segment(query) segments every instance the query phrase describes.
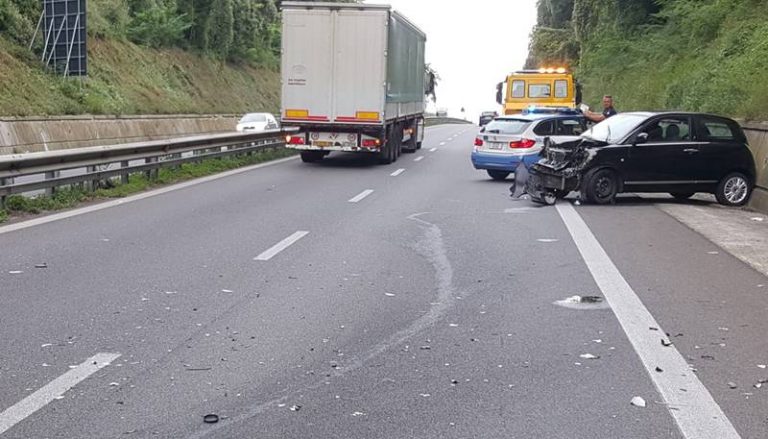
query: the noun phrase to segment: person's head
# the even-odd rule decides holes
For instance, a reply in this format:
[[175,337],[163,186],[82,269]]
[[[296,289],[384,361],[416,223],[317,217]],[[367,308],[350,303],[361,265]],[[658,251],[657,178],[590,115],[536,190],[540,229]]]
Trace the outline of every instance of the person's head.
[[602,100],[602,102],[604,109],[607,109],[613,107],[613,100],[612,96],[609,95],[605,95]]

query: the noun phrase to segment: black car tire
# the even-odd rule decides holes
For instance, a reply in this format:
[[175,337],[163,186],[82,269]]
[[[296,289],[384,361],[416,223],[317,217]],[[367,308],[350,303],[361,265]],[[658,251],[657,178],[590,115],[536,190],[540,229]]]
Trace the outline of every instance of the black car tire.
[[720,181],[717,187],[715,195],[718,202],[723,205],[728,206],[744,206],[748,201],[752,191],[752,185],[748,177],[739,172],[735,172],[728,175]]
[[494,170],[487,170],[487,174],[494,180],[498,181],[502,181],[506,179],[509,176],[510,172]]
[[693,192],[674,192],[669,194],[674,197],[676,199],[682,201],[687,200],[694,196],[696,194]]
[[302,162],[307,163],[313,163],[322,160],[325,155],[322,151],[302,151],[300,154]]
[[590,203],[602,205],[612,203],[618,193],[619,187],[618,179],[615,172],[609,169],[604,168],[590,171],[586,174],[583,185],[582,193],[586,201]]

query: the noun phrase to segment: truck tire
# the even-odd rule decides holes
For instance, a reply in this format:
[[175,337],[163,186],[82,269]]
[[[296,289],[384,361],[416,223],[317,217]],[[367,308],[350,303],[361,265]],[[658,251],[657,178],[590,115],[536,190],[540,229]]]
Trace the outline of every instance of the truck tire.
[[300,154],[302,162],[307,163],[313,163],[322,160],[325,155],[322,151],[302,151]]
[[405,153],[415,153],[418,148],[417,142],[418,134],[418,123],[414,122],[413,128],[413,132],[410,139],[404,146],[403,151]]
[[393,163],[391,143],[388,138],[387,140],[381,149],[377,154],[377,159],[379,164],[386,165]]

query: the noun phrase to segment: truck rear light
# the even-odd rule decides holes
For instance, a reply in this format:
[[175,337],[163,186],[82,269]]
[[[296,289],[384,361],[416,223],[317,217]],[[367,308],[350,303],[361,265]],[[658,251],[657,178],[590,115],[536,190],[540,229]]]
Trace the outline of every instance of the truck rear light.
[[377,147],[381,145],[381,140],[379,139],[363,139],[362,144],[363,147],[369,148],[373,148]]
[[286,135],[286,142],[287,144],[296,145],[304,145],[306,140],[302,137],[298,136],[292,136],[288,135],[287,137]]
[[536,141],[531,139],[522,139],[518,141],[514,141],[510,142],[509,147],[512,149],[527,149],[532,147],[535,145]]
[[474,146],[479,147],[483,146],[483,140],[479,137],[478,137],[475,139]]

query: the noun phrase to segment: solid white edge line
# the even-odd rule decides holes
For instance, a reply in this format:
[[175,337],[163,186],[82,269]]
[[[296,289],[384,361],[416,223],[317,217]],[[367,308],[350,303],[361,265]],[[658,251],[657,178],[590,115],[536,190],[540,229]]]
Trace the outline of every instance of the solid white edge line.
[[[666,340],[664,329],[659,325],[622,275],[571,203],[559,202],[556,208],[572,237],[597,285],[602,292],[646,370],[667,406],[684,437],[692,439],[739,439],[739,435],[727,417],[707,389],[694,373],[684,358],[674,346],[664,346],[661,342],[662,338]],[[664,372],[656,372],[658,366]],[[656,332],[648,328],[658,328]]]
[[420,156],[416,158],[415,157],[414,162],[418,162],[424,159],[424,156]]
[[276,165],[298,159],[298,156],[295,156],[228,171],[222,173],[200,178],[123,198],[69,211],[42,217],[0,227],[0,234],[7,233],[53,222],[110,208],[137,201],[190,187],[258,169]]
[[278,254],[297,242],[304,237],[310,233],[307,231],[297,231],[297,232],[288,237],[253,259],[259,261],[268,261]]
[[399,176],[400,175],[406,171],[406,169],[402,168],[400,169],[399,169],[390,174],[390,176],[395,177]]
[[353,198],[347,201],[350,203],[358,203],[370,195],[374,192],[374,190],[368,189],[353,197]]
[[0,413],[0,435],[48,404],[56,398],[61,396],[73,387],[118,358],[121,354],[111,353],[99,353],[55,379],[48,384],[26,397],[19,402]]

